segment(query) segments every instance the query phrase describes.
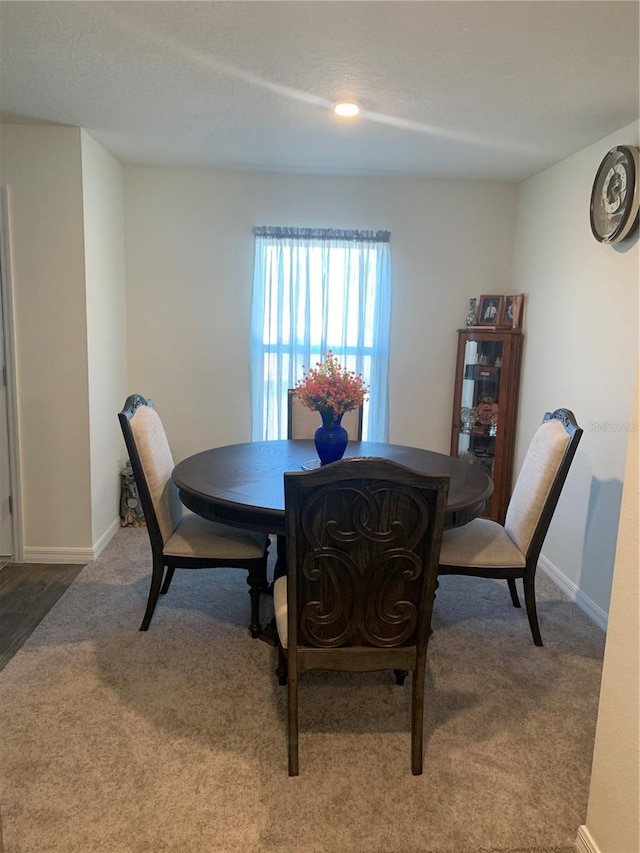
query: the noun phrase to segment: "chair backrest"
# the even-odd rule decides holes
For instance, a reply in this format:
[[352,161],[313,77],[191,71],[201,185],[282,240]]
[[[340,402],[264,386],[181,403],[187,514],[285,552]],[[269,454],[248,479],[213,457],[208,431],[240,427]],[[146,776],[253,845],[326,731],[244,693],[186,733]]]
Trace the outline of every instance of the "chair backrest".
[[288,578],[288,649],[303,646],[326,649],[360,646],[388,649],[399,646],[414,646],[425,649],[429,634],[449,481],[448,477],[421,474],[390,460],[374,458],[348,458],[310,472],[292,472],[284,474]]
[[517,479],[506,514],[505,528],[514,542],[528,559],[534,554],[536,561],[540,551],[583,431],[578,425],[572,412],[567,409],[558,409],[552,413],[548,412],[532,438]]
[[174,462],[163,426],[151,400],[137,394],[127,398],[122,411],[118,415],[143,509],[152,545],[162,548],[176,528],[183,514],[183,510],[176,487],[171,480]]
[[[318,411],[313,411],[302,405],[294,389],[288,389],[287,412],[288,416],[287,425],[287,439],[313,439],[315,432],[322,423]],[[342,426],[346,429],[350,439],[362,440],[363,410],[362,405],[356,409],[346,412],[342,419]]]

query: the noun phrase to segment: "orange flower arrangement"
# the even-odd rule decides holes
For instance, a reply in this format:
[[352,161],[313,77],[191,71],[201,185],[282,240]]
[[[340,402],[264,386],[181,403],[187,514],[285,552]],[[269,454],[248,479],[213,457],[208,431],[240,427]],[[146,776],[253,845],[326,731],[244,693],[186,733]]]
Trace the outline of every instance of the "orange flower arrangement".
[[329,413],[336,418],[351,410],[358,408],[367,399],[368,391],[361,374],[346,370],[341,366],[333,352],[329,349],[324,360],[316,363],[316,367],[308,370],[304,378],[296,383],[296,393],[301,403],[309,409]]

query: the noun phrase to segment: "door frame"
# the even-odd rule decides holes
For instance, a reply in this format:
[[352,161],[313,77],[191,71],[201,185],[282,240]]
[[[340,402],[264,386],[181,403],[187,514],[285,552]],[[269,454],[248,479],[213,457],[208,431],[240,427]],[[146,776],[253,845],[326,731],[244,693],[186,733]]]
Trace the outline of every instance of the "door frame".
[[12,503],[13,561],[23,563],[24,553],[22,514],[22,496],[20,478],[19,427],[17,388],[16,341],[15,334],[13,284],[11,264],[10,195],[9,188],[3,185],[0,189],[0,321],[3,325],[4,351],[6,374],[7,419],[9,454],[10,480]]

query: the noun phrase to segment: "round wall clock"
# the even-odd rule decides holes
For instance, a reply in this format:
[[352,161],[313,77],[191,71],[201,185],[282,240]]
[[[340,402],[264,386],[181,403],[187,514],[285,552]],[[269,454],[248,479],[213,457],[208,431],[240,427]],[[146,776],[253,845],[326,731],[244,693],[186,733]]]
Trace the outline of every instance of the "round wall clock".
[[597,241],[604,243],[616,243],[628,236],[638,219],[639,198],[638,175],[639,168],[638,149],[630,146],[616,146],[605,155],[597,171],[593,184],[590,207],[590,221],[593,234]]

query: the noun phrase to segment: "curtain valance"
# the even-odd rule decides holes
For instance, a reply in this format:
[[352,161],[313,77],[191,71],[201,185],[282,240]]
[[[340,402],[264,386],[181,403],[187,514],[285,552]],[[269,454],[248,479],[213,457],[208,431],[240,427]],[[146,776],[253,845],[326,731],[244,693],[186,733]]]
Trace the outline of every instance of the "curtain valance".
[[253,231],[254,236],[266,238],[299,240],[341,240],[353,242],[362,242],[381,243],[390,241],[390,232],[382,230],[347,230],[323,228],[312,228],[265,226],[254,226]]

